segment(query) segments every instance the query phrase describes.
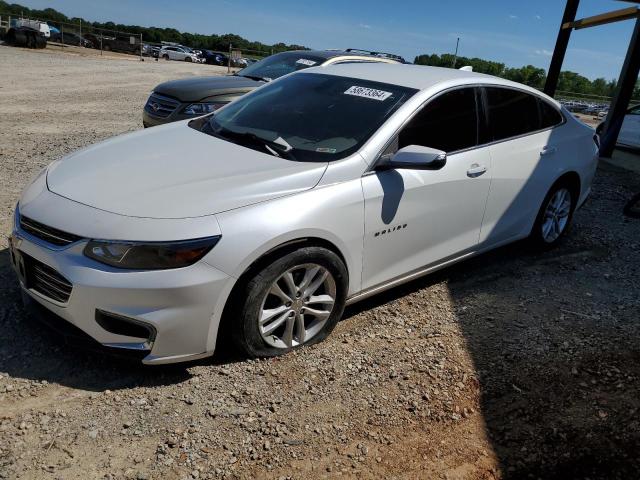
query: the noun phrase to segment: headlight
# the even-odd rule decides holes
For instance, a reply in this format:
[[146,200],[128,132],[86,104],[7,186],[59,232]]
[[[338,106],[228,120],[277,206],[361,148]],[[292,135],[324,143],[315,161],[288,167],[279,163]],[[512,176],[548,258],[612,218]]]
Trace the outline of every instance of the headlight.
[[204,115],[215,111],[225,105],[226,103],[219,103],[194,103],[187,106],[182,112],[189,115]]
[[178,268],[191,265],[198,261],[212,249],[222,236],[210,237],[192,240],[171,242],[131,242],[91,240],[84,249],[84,254],[88,257],[105,264],[124,269],[149,270]]

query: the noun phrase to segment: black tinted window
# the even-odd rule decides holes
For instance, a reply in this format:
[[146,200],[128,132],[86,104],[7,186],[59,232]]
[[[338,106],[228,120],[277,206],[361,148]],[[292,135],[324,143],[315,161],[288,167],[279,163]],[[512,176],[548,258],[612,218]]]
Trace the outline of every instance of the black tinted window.
[[548,128],[562,123],[563,119],[562,115],[558,111],[558,110],[542,99],[538,99],[540,111],[540,121],[541,123],[540,128]]
[[264,78],[268,80],[272,79],[276,79],[292,72],[315,66],[321,65],[325,60],[324,58],[309,54],[303,51],[296,51],[294,52],[284,52],[270,56],[254,64],[248,66],[239,72],[238,75],[243,76]]
[[478,117],[475,88],[465,88],[451,91],[440,96],[427,104],[410,122],[401,132],[399,136],[399,148],[411,145],[419,145],[438,149],[448,152],[460,150],[478,145]]
[[540,124],[538,106],[536,97],[521,91],[503,88],[486,88],[487,93],[488,111],[490,132],[493,140],[499,140],[532,132],[541,129]]

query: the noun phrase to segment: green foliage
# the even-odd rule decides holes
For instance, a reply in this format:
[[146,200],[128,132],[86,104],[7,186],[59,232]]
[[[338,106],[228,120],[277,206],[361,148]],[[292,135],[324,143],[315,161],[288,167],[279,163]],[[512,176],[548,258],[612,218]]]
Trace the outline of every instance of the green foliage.
[[91,27],[131,34],[142,34],[143,42],[156,43],[163,41],[175,42],[194,48],[208,49],[218,51],[228,51],[230,43],[235,48],[257,52],[264,55],[290,50],[299,50],[308,48],[300,45],[279,43],[273,45],[269,45],[254,41],[250,41],[238,35],[229,33],[221,35],[212,34],[208,35],[181,32],[172,28],[144,27],[133,25],[125,25],[112,22],[91,22],[78,18],[70,18],[54,9],[48,8],[43,10],[31,9],[18,4],[10,4],[4,1],[0,0],[0,13],[5,14],[18,15],[53,22],[71,23],[77,26],[82,20],[83,30]]
[[[546,79],[546,73],[544,69],[529,65],[518,68],[507,68],[504,64],[477,58],[457,57],[455,64],[456,69],[468,65],[472,66],[474,71],[494,75],[531,86],[542,90]],[[612,97],[615,92],[617,81],[598,78],[592,81],[583,76],[571,71],[562,71],[559,76],[558,91],[607,97]],[[452,68],[454,57],[450,54],[439,55],[435,54],[428,55],[424,54],[415,57],[414,64],[444,67]],[[640,99],[640,80],[634,90],[633,98]]]

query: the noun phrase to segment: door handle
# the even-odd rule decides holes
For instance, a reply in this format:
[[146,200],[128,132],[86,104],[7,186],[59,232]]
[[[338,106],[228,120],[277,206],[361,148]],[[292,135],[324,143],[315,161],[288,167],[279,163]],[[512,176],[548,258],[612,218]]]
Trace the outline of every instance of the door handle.
[[471,178],[475,178],[480,176],[486,172],[487,170],[486,166],[473,163],[467,171],[467,176]]
[[541,156],[549,155],[554,153],[558,150],[557,149],[556,147],[551,147],[545,146],[540,153]]

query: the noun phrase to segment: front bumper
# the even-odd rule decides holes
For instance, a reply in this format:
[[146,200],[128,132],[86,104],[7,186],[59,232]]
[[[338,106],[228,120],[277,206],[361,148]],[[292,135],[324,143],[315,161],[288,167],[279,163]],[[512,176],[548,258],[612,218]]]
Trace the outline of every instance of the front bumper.
[[[175,363],[205,357],[213,354],[222,301],[230,289],[231,277],[202,261],[188,267],[169,270],[143,271],[125,271],[102,265],[84,256],[82,252],[88,240],[81,240],[63,248],[49,246],[15,226],[10,241],[10,247],[18,260],[12,264],[29,303],[34,301],[42,314],[42,308],[86,334],[102,346],[109,349],[121,349],[140,357],[145,364]],[[62,302],[49,298],[30,286],[24,272],[17,268],[22,257],[33,259],[53,269],[73,285],[68,301]],[[104,329],[96,320],[97,310],[151,326],[155,338],[141,338],[115,334]]]

